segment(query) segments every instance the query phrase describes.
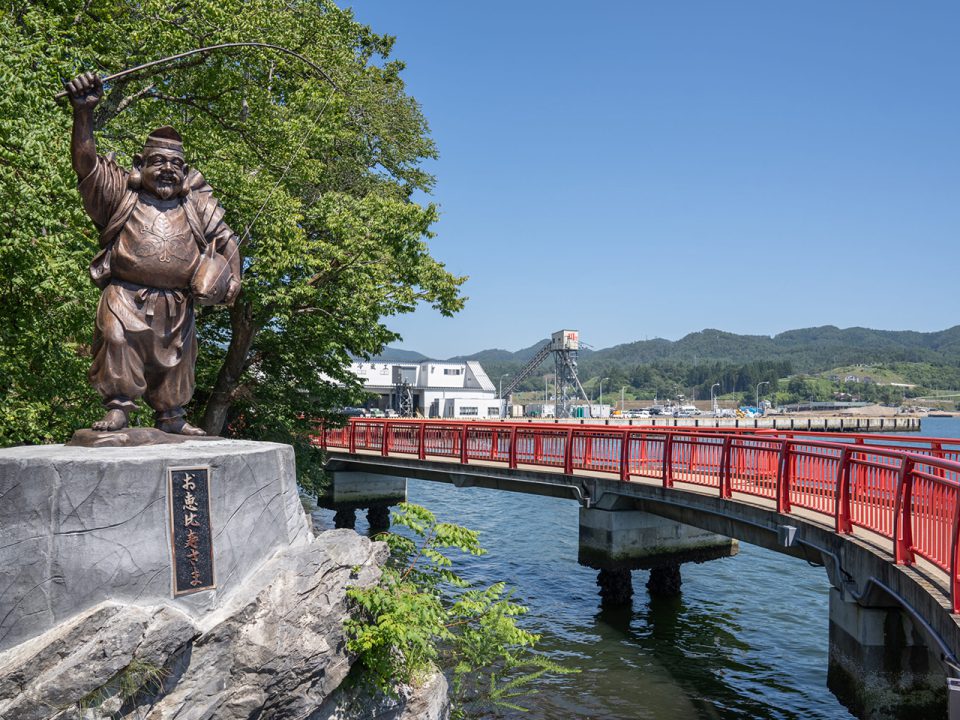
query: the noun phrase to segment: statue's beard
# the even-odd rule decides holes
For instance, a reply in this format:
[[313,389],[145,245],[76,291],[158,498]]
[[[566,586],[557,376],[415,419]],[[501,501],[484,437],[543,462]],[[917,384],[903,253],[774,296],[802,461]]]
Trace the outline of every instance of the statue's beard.
[[158,180],[156,184],[155,195],[162,200],[168,200],[175,196],[178,189],[174,182],[167,180]]

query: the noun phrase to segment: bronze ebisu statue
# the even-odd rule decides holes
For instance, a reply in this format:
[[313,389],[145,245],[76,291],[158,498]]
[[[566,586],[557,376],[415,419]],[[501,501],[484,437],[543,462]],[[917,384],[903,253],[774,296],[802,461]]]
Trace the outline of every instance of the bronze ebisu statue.
[[73,109],[72,160],[84,206],[100,234],[100,250],[90,265],[90,277],[101,290],[96,319],[89,380],[102,397],[107,413],[91,427],[96,431],[124,430],[141,397],[155,412],[155,427],[164,432],[185,435],[205,435],[204,431],[186,422],[184,406],[191,400],[195,387],[194,369],[197,353],[194,302],[204,305],[232,304],[240,289],[241,268],[236,235],[223,220],[224,210],[201,175],[185,163],[182,137],[171,127],[161,127],[148,135],[141,154],[134,156],[130,172],[119,167],[112,156],[98,156],[93,130],[93,110],[103,96],[102,82],[95,73],[85,73],[64,84]]

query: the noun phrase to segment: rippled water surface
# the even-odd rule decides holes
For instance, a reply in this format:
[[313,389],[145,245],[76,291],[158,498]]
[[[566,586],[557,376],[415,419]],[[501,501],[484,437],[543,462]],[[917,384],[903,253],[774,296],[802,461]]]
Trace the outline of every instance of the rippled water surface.
[[[448,485],[412,479],[408,483],[409,501],[427,506],[441,518],[478,530],[489,554],[461,562],[462,574],[479,585],[505,579],[531,611],[523,620],[528,628],[543,634],[541,648],[558,661],[582,672],[549,680],[524,702],[531,711],[514,717],[557,720],[569,718],[624,719],[642,718],[671,719],[784,718],[838,720],[852,717],[826,687],[828,639],[828,586],[825,569],[743,543],[736,557],[682,567],[682,596],[674,600],[651,600],[645,588],[648,572],[633,572],[634,594],[632,609],[601,611],[594,571],[577,564],[578,505],[572,501],[479,489],[458,489]],[[923,435],[960,438],[960,419],[925,418]],[[357,531],[366,530],[362,513],[358,515]],[[332,527],[332,512],[320,518]]]

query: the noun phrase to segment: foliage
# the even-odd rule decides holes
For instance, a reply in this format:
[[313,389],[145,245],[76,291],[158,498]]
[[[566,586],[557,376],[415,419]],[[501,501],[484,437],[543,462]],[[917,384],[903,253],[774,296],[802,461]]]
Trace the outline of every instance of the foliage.
[[83,711],[101,706],[105,701],[112,697],[119,697],[122,704],[137,698],[140,694],[154,695],[159,693],[162,689],[164,681],[170,672],[166,669],[138,659],[134,659],[122,670],[113,677],[104,685],[88,694],[78,702],[79,710]]
[[248,49],[197,56],[113,82],[95,115],[99,152],[114,151],[127,166],[151,128],[171,123],[184,135],[188,162],[205,174],[226,209],[226,220],[238,234],[254,223],[243,243],[244,290],[233,309],[204,309],[197,314],[201,350],[193,415],[209,431],[283,439],[305,447],[314,419],[357,401],[362,388],[345,369],[352,356],[367,357],[398,337],[380,320],[424,302],[449,315],[462,307],[461,282],[429,254],[427,244],[438,209],[412,201],[415,193],[431,190],[433,179],[421,165],[436,154],[420,107],[406,94],[401,75],[403,64],[390,58],[393,39],[374,32],[328,0],[193,0],[190,4],[165,0],[11,0],[0,17],[0,247],[0,444],[56,441],[98,415],[98,400],[85,379],[97,292],[87,280],[86,267],[98,247],[95,229],[83,213],[69,158],[71,112],[52,98],[62,79],[93,68],[104,74],[201,46],[234,41],[261,41],[294,49],[326,70],[337,90],[302,63],[283,54]]
[[417,684],[439,665],[451,674],[451,694],[456,717],[465,717],[487,706],[518,709],[517,699],[528,692],[528,685],[547,672],[561,673],[570,671],[530,651],[540,637],[519,627],[516,620],[527,608],[514,602],[501,581],[481,590],[472,587],[453,570],[453,562],[443,551],[453,549],[473,555],[484,555],[476,532],[453,524],[438,522],[433,514],[423,507],[404,503],[393,515],[394,525],[407,528],[412,536],[389,533],[382,536],[392,551],[379,585],[348,591],[358,610],[347,624],[350,643],[372,682],[384,692],[394,692],[395,683]]

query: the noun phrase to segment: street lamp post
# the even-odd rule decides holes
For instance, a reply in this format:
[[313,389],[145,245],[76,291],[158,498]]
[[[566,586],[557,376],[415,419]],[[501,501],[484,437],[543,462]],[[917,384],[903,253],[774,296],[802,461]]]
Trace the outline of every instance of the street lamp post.
[[597,416],[602,418],[602,384],[604,380],[608,380],[610,378],[601,378],[599,382],[599,388],[598,403],[599,407],[598,411],[599,415]]
[[621,415],[623,415],[625,411],[624,394],[625,386],[622,386],[620,396],[620,407]]
[[541,414],[541,418],[546,418],[546,412],[548,396],[548,377],[546,374],[544,377],[545,388],[544,395],[544,401],[543,408]]
[[765,385],[770,385],[769,381],[763,381],[758,383],[756,389],[756,403],[757,411],[760,412],[759,397],[759,392],[760,386]]
[[498,397],[500,401],[501,410],[500,415],[502,419],[505,415],[505,405],[503,401],[502,388],[502,381],[505,377],[509,377],[510,373],[501,375],[499,380]]
[[711,394],[712,408],[715,416],[717,416],[718,407],[716,397],[714,392],[714,388],[720,387],[720,383],[714,383],[711,387]]

